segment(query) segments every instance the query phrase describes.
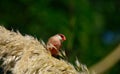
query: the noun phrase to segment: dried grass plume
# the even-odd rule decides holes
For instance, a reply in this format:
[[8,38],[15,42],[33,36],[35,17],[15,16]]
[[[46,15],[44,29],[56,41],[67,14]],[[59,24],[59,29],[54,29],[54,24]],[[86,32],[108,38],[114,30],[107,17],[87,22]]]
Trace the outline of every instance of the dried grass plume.
[[0,26],[0,58],[1,62],[0,60],[0,65],[4,70],[4,74],[5,74],[9,71],[13,72],[11,73],[14,74],[83,74],[81,73],[80,73],[69,63],[63,60],[60,60],[53,57],[51,55],[43,46],[38,40],[31,36],[27,35],[23,36],[18,32],[17,33],[12,31],[6,30],[4,27]]

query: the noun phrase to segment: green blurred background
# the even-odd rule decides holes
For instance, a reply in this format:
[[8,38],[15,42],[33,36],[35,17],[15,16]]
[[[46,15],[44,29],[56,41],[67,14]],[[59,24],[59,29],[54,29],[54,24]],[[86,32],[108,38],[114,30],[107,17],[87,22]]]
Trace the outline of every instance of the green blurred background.
[[[0,24],[6,27],[7,29],[16,31],[18,30],[24,35],[26,34],[34,36],[35,38],[42,39],[46,42],[49,37],[57,33],[63,33],[67,38],[67,39],[63,44],[63,49],[65,49],[65,50],[70,62],[74,64],[75,58],[78,57],[79,61],[83,63],[90,67],[101,60],[111,52],[113,51],[120,41],[120,1],[118,0],[0,0]],[[120,62],[118,62],[111,68],[107,71],[106,70],[105,74],[119,74],[120,72]]]

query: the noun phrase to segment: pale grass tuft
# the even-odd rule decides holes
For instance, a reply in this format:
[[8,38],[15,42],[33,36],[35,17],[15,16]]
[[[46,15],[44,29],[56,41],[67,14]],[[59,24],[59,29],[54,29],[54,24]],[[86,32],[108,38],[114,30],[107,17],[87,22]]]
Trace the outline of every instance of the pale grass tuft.
[[87,66],[83,64],[80,63],[77,57],[76,58],[75,62],[76,66],[76,70],[82,74],[90,74],[88,68],[87,70]]
[[3,62],[2,61],[1,67],[5,68],[4,69],[4,74],[8,71],[8,70],[12,72],[12,74],[81,74],[83,73],[79,73],[74,67],[74,66],[67,62],[61,59],[60,60],[53,57],[51,55],[46,49],[38,40],[33,37],[28,35],[22,36],[20,32],[18,31],[16,32],[18,33],[16,33],[12,31],[6,30],[4,27],[0,26],[0,58]]

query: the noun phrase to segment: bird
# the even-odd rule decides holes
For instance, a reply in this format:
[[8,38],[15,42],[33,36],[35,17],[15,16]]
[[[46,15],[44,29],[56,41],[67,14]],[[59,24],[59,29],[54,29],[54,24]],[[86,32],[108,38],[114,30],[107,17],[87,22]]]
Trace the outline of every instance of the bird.
[[59,50],[61,49],[62,45],[62,44],[66,39],[65,35],[61,34],[57,34],[49,38],[47,43],[46,46],[47,50],[49,50],[52,56],[56,56],[59,55]]

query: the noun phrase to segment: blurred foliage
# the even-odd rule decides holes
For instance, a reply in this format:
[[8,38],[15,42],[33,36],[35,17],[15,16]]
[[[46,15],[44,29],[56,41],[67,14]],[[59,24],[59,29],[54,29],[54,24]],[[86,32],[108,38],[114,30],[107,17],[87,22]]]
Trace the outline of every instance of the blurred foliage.
[[[98,62],[99,61],[112,51],[116,45],[120,42],[120,28],[119,30],[120,24],[120,15],[120,11],[119,6],[120,8],[119,0],[0,0],[0,24],[4,25],[6,27],[11,30],[12,29],[19,30],[23,35],[28,34],[38,38],[38,39],[42,39],[46,42],[49,37],[57,33],[63,33],[67,37],[67,41],[65,42],[64,43],[63,49],[65,49],[68,57],[73,64],[76,56],[80,59],[81,62],[86,64],[86,65],[90,66]],[[117,65],[108,71],[108,74],[114,74],[119,72],[120,67],[120,63],[117,64]]]

